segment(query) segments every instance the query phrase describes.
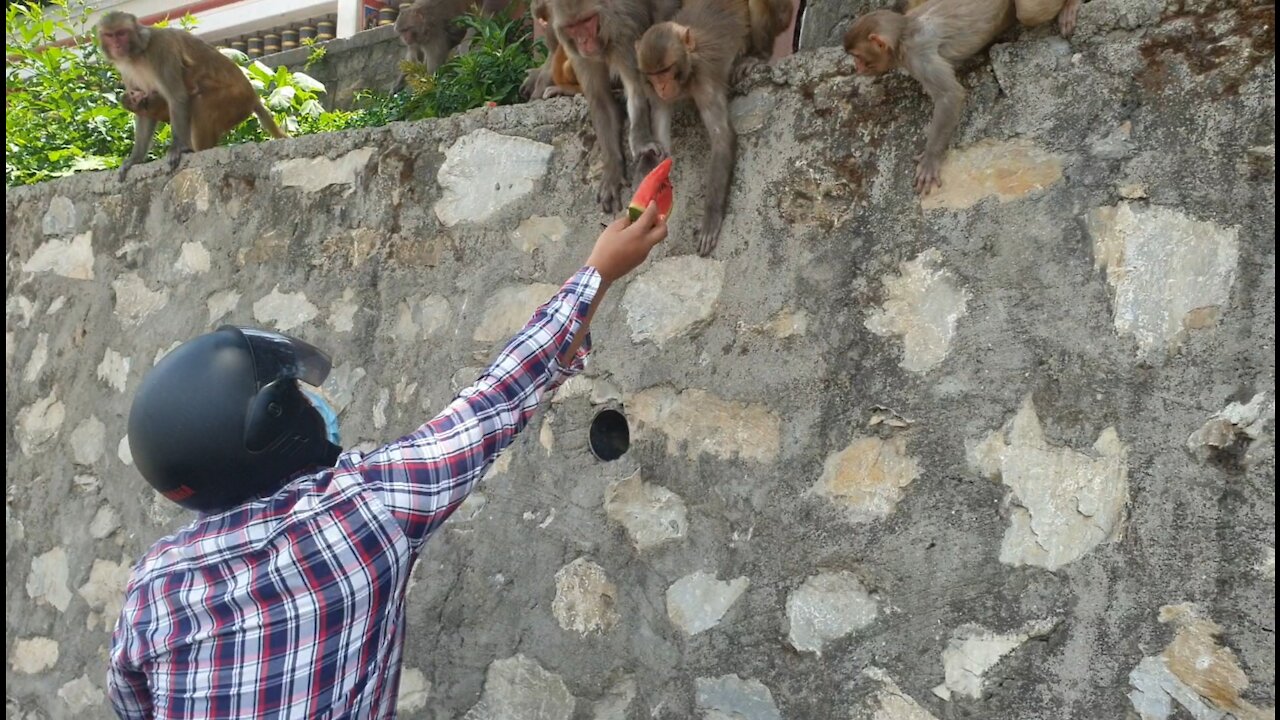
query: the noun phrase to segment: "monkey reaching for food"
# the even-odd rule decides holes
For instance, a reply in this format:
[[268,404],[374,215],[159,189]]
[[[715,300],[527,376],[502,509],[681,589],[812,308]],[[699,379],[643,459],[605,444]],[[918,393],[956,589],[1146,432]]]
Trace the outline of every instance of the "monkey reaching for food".
[[[433,73],[446,62],[455,47],[460,55],[467,51],[475,31],[456,25],[455,20],[471,12],[492,16],[506,9],[512,10],[512,17],[518,17],[524,12],[515,13],[519,0],[416,0],[411,4],[400,8],[394,27],[406,49],[404,60],[425,65],[428,73]],[[406,84],[405,74],[400,71],[392,88],[392,94],[403,90]]]
[[979,52],[1016,22],[1028,27],[1040,25],[1058,16],[1060,32],[1067,38],[1073,31],[1081,0],[927,0],[899,4],[910,8],[904,14],[893,10],[878,10],[859,18],[844,35],[845,51],[853,56],[856,72],[863,75],[879,75],[899,67],[917,80],[935,103],[925,147],[919,158],[914,181],[916,193],[927,194],[934,186],[941,187],[939,176],[942,159],[960,119],[966,92],[955,76],[954,64]]
[[[790,0],[689,0],[671,21],[657,24],[647,30],[637,45],[638,68],[647,78],[650,89],[668,119],[671,105],[683,98],[692,99],[707,130],[711,145],[704,212],[698,236],[698,253],[706,257],[714,250],[723,224],[736,157],[736,138],[728,114],[728,90],[735,66],[746,57],[751,65],[770,55],[776,37],[789,25],[792,6]],[[671,152],[670,121],[659,125],[658,140],[666,152]]]
[[131,154],[121,165],[119,176],[123,180],[131,167],[145,159],[153,141],[157,122],[169,122],[172,128],[172,142],[167,154],[170,171],[176,169],[184,153],[202,150],[216,145],[221,136],[254,113],[263,126],[275,138],[287,137],[278,127],[241,69],[231,60],[208,44],[183,30],[141,26],[134,15],[118,12],[107,12],[98,23],[98,35],[104,54],[120,73],[126,88],[121,104],[135,114],[135,141]]
[[603,163],[602,177],[596,199],[604,213],[615,213],[624,207],[625,165],[621,145],[621,116],[611,91],[611,76],[618,76],[623,86],[629,122],[629,148],[634,159],[636,178],[643,177],[665,157],[668,151],[653,140],[655,122],[659,133],[669,135],[669,114],[663,114],[650,104],[636,62],[636,42],[644,31],[654,23],[668,19],[675,12],[678,0],[548,0],[552,28],[570,60],[573,70],[586,98]]

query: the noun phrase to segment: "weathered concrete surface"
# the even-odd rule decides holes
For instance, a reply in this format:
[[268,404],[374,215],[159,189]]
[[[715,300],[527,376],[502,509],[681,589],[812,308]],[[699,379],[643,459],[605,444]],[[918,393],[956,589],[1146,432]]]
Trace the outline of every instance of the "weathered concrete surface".
[[[1091,0],[1069,44],[1049,28],[1013,32],[961,75],[971,98],[954,146],[960,176],[1018,180],[923,210],[908,186],[930,105],[909,79],[853,80],[838,50],[804,53],[752,78],[754,91],[732,103],[742,149],[725,232],[713,259],[693,262],[707,142],[690,113],[678,116],[673,233],[648,264],[614,288],[596,316],[593,365],[529,429],[471,502],[434,537],[412,578],[403,698],[404,718],[560,717],[677,720],[706,717],[1113,720],[1171,705],[1170,720],[1192,717],[1185,703],[1269,710],[1274,702],[1274,326],[1274,66],[1271,11]],[[106,172],[9,192],[6,199],[7,683],[9,717],[102,719],[109,597],[126,564],[186,517],[144,489],[123,443],[127,408],[143,374],[174,342],[227,321],[283,325],[332,351],[336,368],[327,386],[350,446],[389,440],[413,428],[477,373],[514,322],[575,269],[600,230],[585,104],[568,98],[424,123],[200,152],[172,177],[157,162],[136,169],[125,187]],[[439,168],[459,140],[481,129],[551,147],[545,173],[527,193],[511,193],[484,223],[441,223]],[[691,636],[668,615],[667,590],[697,571],[747,585],[713,625]],[[618,461],[602,465],[586,449],[591,416],[607,404],[631,418],[632,449]],[[1002,648],[1050,618],[1057,624],[992,661],[993,652],[958,664],[947,648],[991,635]],[[1124,252],[1099,266],[1092,216],[1126,202],[1131,213],[1103,243]],[[680,296],[697,304],[660,318],[673,267],[720,268],[691,274]],[[931,339],[907,351],[908,333],[876,334],[866,320],[889,305],[898,328],[929,330]],[[944,702],[948,656],[954,672],[982,668],[977,699],[967,684]],[[1159,621],[1160,608],[1189,603],[1213,626]],[[970,451],[995,435],[1004,439],[993,464],[971,465]],[[866,594],[877,610],[856,615],[847,599]],[[499,157],[483,168],[497,179],[509,170]],[[804,648],[792,647],[789,600]]]

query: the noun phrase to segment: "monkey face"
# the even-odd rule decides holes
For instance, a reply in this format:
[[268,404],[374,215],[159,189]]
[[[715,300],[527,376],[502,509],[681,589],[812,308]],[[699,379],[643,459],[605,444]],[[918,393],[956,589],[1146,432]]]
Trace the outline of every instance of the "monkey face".
[[664,102],[673,102],[682,95],[691,75],[691,58],[689,52],[687,29],[672,22],[664,22],[650,28],[636,45],[637,64],[640,71],[647,77],[655,95]]
[[137,43],[137,35],[133,25],[122,25],[112,24],[99,27],[99,39],[104,52],[110,59],[120,59],[128,57],[134,54]]
[[681,67],[677,64],[673,64],[654,72],[645,73],[656,96],[664,102],[673,102],[681,97],[687,76],[681,72]]
[[419,10],[415,5],[401,11],[394,24],[394,28],[404,45],[411,46],[419,44],[421,40],[424,23]]
[[564,25],[562,29],[563,35],[578,55],[589,58],[599,58],[603,53],[603,48],[599,36],[599,14],[594,12]]

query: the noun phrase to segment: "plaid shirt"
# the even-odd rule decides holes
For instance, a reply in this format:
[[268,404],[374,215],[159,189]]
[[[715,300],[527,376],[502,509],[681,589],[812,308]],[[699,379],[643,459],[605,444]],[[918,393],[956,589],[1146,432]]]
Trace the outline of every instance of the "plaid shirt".
[[426,540],[453,512],[535,412],[544,396],[581,369],[590,348],[589,335],[567,369],[557,362],[582,325],[601,280],[590,267],[580,269],[507,345],[490,368],[439,415],[410,434],[367,455],[345,452],[334,467],[298,477],[270,497],[256,500],[219,514],[202,517],[184,529],[156,543],[134,567],[112,642],[108,680],[109,697],[120,717],[204,720],[223,718],[394,718],[406,622],[405,601],[410,570]]

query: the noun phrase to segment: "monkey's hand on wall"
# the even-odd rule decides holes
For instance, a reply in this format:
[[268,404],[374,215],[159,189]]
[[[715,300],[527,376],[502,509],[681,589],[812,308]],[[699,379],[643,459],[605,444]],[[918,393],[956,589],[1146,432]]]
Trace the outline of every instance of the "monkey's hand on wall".
[[731,87],[737,87],[741,85],[750,78],[755,70],[765,63],[760,58],[753,56],[744,56],[736,60],[730,75],[730,83]]
[[921,195],[926,195],[935,187],[941,188],[940,171],[942,161],[941,157],[935,157],[922,152],[917,158],[918,163],[915,175],[915,191]]
[[624,201],[625,183],[621,173],[621,169],[612,173],[607,166],[597,193],[597,200],[603,212],[610,215],[620,212],[624,207]]
[[697,232],[698,246],[698,254],[703,257],[709,257],[717,245],[723,222],[723,216],[708,214],[703,217],[701,229]]

